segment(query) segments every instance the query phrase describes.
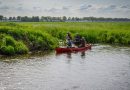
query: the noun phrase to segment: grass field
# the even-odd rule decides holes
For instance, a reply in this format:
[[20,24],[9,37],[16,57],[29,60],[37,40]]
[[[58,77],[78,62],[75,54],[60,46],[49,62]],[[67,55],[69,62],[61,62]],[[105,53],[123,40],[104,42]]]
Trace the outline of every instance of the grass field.
[[58,40],[65,40],[66,33],[69,32],[71,33],[73,37],[74,37],[76,33],[78,33],[82,36],[84,36],[87,42],[90,43],[104,43],[115,44],[126,45],[130,45],[130,22],[24,22],[11,23],[9,22],[0,22],[0,54],[12,55],[15,54],[22,54],[30,52],[28,51],[41,50],[46,50],[53,49],[58,46]]

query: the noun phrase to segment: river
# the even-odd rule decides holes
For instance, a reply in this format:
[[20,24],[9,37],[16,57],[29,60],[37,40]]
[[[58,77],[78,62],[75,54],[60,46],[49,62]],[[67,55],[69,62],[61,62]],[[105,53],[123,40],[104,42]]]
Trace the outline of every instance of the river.
[[90,50],[83,52],[73,53],[55,55],[55,51],[45,55],[38,55],[40,56],[34,55],[32,56],[27,58],[23,58],[11,59],[12,62],[5,62],[9,60],[1,60],[0,63],[0,90],[130,90],[130,47],[124,47],[105,45],[94,45],[91,50]]

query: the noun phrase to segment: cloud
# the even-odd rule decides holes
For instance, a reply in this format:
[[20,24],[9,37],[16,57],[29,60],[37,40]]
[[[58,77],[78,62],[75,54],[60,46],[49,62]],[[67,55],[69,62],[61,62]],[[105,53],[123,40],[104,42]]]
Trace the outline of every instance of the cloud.
[[121,8],[129,8],[126,6],[121,6]]
[[106,7],[102,7],[102,10],[107,11],[111,11],[116,9],[118,7],[115,5],[110,5]]
[[64,7],[63,5],[62,10],[69,10],[69,7],[65,6]]
[[84,5],[81,5],[79,10],[82,11],[87,10],[93,7],[91,6],[93,5],[82,4]]
[[45,9],[46,12],[55,13],[61,13],[67,11],[69,12],[70,8],[68,8],[72,6],[64,6],[61,8],[55,8]]
[[8,10],[10,8],[7,6],[1,6],[0,9],[3,10]]
[[23,6],[22,8],[21,6],[16,9],[22,11],[23,10]]
[[33,9],[33,10],[37,11],[41,11],[41,7],[34,6]]
[[117,6],[115,5],[111,5],[106,8],[112,10],[115,9],[116,9]]
[[100,9],[99,7],[97,11],[100,13],[107,13],[108,12],[109,13],[117,11],[119,7],[118,7],[115,5],[108,5],[106,6],[101,6]]
[[20,3],[17,5],[21,6],[24,4]]
[[0,0],[0,11],[3,15],[8,16],[13,15],[11,16],[20,15],[26,15],[28,16],[37,15],[41,16],[39,15],[57,16],[63,16],[65,15],[69,17],[70,16],[74,17],[75,16],[79,17],[90,16],[94,16],[101,17],[99,16],[110,17],[130,17],[130,0],[96,0],[58,0],[28,0],[29,3],[27,3],[27,0]]
[[[118,6],[117,5],[108,5],[108,6],[103,6],[97,10],[99,13],[106,14],[107,13],[107,14],[112,14],[113,16],[115,15],[115,16],[117,15],[117,16],[120,16],[118,14],[120,14],[120,15],[124,15],[125,16],[124,14],[126,14],[126,13],[129,14],[130,11],[130,7],[128,5],[119,6],[119,5]],[[119,13],[117,14],[117,13]]]
[[55,8],[51,8],[49,9],[45,9],[46,12],[56,13],[60,11],[60,9]]
[[130,10],[130,5],[125,5],[120,7],[121,9]]

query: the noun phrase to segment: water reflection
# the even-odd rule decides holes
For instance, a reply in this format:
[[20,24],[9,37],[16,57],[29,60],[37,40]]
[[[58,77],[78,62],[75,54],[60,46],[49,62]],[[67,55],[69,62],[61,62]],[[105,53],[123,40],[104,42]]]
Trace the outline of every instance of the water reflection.
[[85,51],[81,51],[83,52],[79,52],[71,53],[72,52],[66,53],[56,54],[56,56],[64,54],[66,54],[66,56],[68,59],[72,59],[72,57],[73,59],[72,54],[80,54],[81,58],[83,58],[84,60],[85,56]]
[[67,54],[67,58],[71,59],[72,57],[71,53],[69,52],[70,53],[65,53]]
[[84,51],[82,52],[81,53],[81,58],[85,59],[85,51]]

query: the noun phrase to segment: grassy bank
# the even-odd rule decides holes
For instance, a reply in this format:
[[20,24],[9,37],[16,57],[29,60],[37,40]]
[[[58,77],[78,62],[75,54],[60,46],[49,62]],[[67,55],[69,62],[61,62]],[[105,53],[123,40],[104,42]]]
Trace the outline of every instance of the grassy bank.
[[46,50],[55,49],[53,48],[57,47],[57,42],[58,42],[56,38],[53,37],[44,31],[36,30],[27,26],[23,26],[16,23],[0,23],[0,54],[8,55],[21,54],[25,54],[29,52],[29,51]]
[[44,23],[28,23],[28,25],[25,23],[20,23],[25,26],[29,26],[29,24],[31,28],[32,27],[36,30],[44,31],[48,33],[54,37],[58,38],[59,39],[65,39],[66,32],[71,32],[73,36],[77,33],[78,33],[86,38],[87,42],[92,43],[107,43],[114,44],[129,45],[130,43],[130,22],[86,22],[88,23],[82,22],[65,22],[67,23],[63,22],[59,23],[60,22],[48,22]]
[[0,25],[0,50],[1,54],[5,54],[9,55],[16,54],[21,54],[28,53],[28,51],[39,50],[43,50],[54,49],[58,44],[58,39],[60,39],[64,40],[67,32],[71,32],[73,37],[76,33],[78,33],[85,37],[85,38],[88,43],[108,43],[113,44],[130,45],[130,22],[86,22],[88,23],[82,22],[41,22],[33,23],[29,22],[23,23],[5,23],[1,22]]

